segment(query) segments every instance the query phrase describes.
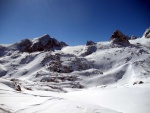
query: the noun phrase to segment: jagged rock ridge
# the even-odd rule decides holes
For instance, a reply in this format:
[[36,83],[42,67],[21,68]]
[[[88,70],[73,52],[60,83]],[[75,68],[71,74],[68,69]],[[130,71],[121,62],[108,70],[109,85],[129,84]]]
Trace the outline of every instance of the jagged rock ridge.
[[43,36],[42,37],[31,40],[27,39],[22,40],[18,45],[18,49],[19,47],[20,51],[25,52],[31,52],[40,51],[49,50],[56,49],[60,49],[65,46],[66,46],[68,45],[64,42],[60,42],[55,39],[56,38],[52,38],[47,34]]

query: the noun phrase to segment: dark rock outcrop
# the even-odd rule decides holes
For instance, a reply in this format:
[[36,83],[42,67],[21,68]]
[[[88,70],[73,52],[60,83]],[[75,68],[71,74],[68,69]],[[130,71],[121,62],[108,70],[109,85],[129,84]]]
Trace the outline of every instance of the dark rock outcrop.
[[112,43],[121,44],[130,44],[129,40],[128,42],[128,37],[121,32],[122,31],[116,30],[112,35],[110,39],[110,40]]
[[26,39],[22,40],[19,44],[19,49],[23,52],[29,52],[30,50],[30,46],[31,48],[32,43],[29,39]]
[[95,45],[96,43],[90,40],[91,41],[87,41],[86,46],[91,45]]
[[74,56],[70,56],[70,59],[65,61],[66,60],[61,60],[61,57],[67,56],[68,58],[69,54],[64,55],[66,54],[61,55],[63,54],[52,55],[48,54],[50,55],[46,55],[42,62],[41,62],[44,66],[45,64],[46,69],[52,71],[50,72],[66,73],[70,73],[74,71],[78,71],[90,69],[93,65],[93,61],[88,61],[87,59],[83,58],[77,58],[79,57],[72,55]]
[[21,52],[29,52],[44,51],[49,50],[60,49],[65,46],[66,46],[68,45],[64,42],[60,42],[55,39],[56,38],[52,38],[47,34],[39,38],[33,39],[32,41],[28,39],[26,39],[22,40],[19,44],[19,47],[18,47]]
[[16,85],[16,91],[21,91],[21,89],[20,85]]
[[146,29],[146,30],[143,35],[145,38],[150,38],[150,28]]
[[81,56],[84,57],[93,53],[96,52],[97,48],[96,45],[88,45],[90,46],[86,46],[83,53],[82,52]]

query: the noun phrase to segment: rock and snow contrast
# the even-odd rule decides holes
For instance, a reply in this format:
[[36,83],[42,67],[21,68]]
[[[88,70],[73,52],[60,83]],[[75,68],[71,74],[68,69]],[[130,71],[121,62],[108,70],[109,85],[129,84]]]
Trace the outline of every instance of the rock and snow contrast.
[[48,35],[33,39],[34,40],[25,39],[17,43],[8,45],[4,44],[0,44],[0,113],[150,113],[150,45],[149,30],[148,28],[141,38],[132,38],[132,40],[128,40],[128,37],[118,30],[115,31],[110,38],[110,42],[98,42],[88,41],[86,45],[74,46],[68,46],[65,42],[60,42]]

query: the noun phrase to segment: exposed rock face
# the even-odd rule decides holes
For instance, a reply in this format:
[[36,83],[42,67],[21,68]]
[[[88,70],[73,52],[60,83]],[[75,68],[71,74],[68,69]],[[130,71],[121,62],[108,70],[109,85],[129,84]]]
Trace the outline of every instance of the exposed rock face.
[[97,48],[95,45],[90,45],[85,48],[85,52],[82,54],[80,55],[82,56],[86,56],[91,54],[95,52],[96,52]]
[[25,39],[23,40],[19,43],[19,47],[22,52],[29,52],[30,50],[30,46],[31,48],[32,43],[29,39]]
[[146,29],[146,30],[143,35],[145,38],[150,38],[150,28]]
[[96,46],[92,45],[94,46],[90,46],[87,48],[86,55],[89,55],[93,53],[97,50]]
[[121,31],[117,30],[112,34],[112,35],[110,39],[110,41],[114,42],[112,43],[123,44],[130,44],[129,40],[128,42],[128,37],[124,35]]
[[33,39],[32,41],[28,39],[26,39],[22,40],[19,44],[19,47],[20,51],[25,52],[30,52],[43,51],[47,50],[60,49],[65,46],[67,46],[67,45],[66,43],[57,41],[55,38],[52,38],[47,34],[39,38]]
[[16,85],[16,91],[21,91],[21,89],[20,85]]
[[[41,62],[42,65],[45,66],[46,69],[52,71],[50,72],[66,73],[70,73],[74,71],[78,71],[90,69],[93,65],[93,61],[88,61],[87,59],[83,58],[78,58],[77,56],[68,54],[57,54],[53,55],[51,54],[47,54],[43,60]],[[64,57],[68,57],[69,55],[70,59],[65,60]]]
[[91,45],[95,45],[96,43],[90,40],[91,41],[87,41],[86,46]]

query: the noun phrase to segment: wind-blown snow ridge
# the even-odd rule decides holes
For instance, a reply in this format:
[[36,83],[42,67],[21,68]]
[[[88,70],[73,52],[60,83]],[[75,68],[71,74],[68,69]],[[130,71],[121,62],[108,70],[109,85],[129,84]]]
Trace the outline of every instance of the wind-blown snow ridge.
[[34,40],[25,39],[17,43],[8,45],[0,45],[0,112],[25,113],[29,112],[44,113],[71,113],[120,113],[149,113],[150,99],[150,39],[146,36],[149,36],[149,30],[147,30],[142,37],[132,40],[128,40],[128,37],[119,31],[115,31],[111,37],[111,42],[98,42],[88,41],[86,45],[74,46],[68,46],[64,42],[60,42],[48,35],[33,39]]

